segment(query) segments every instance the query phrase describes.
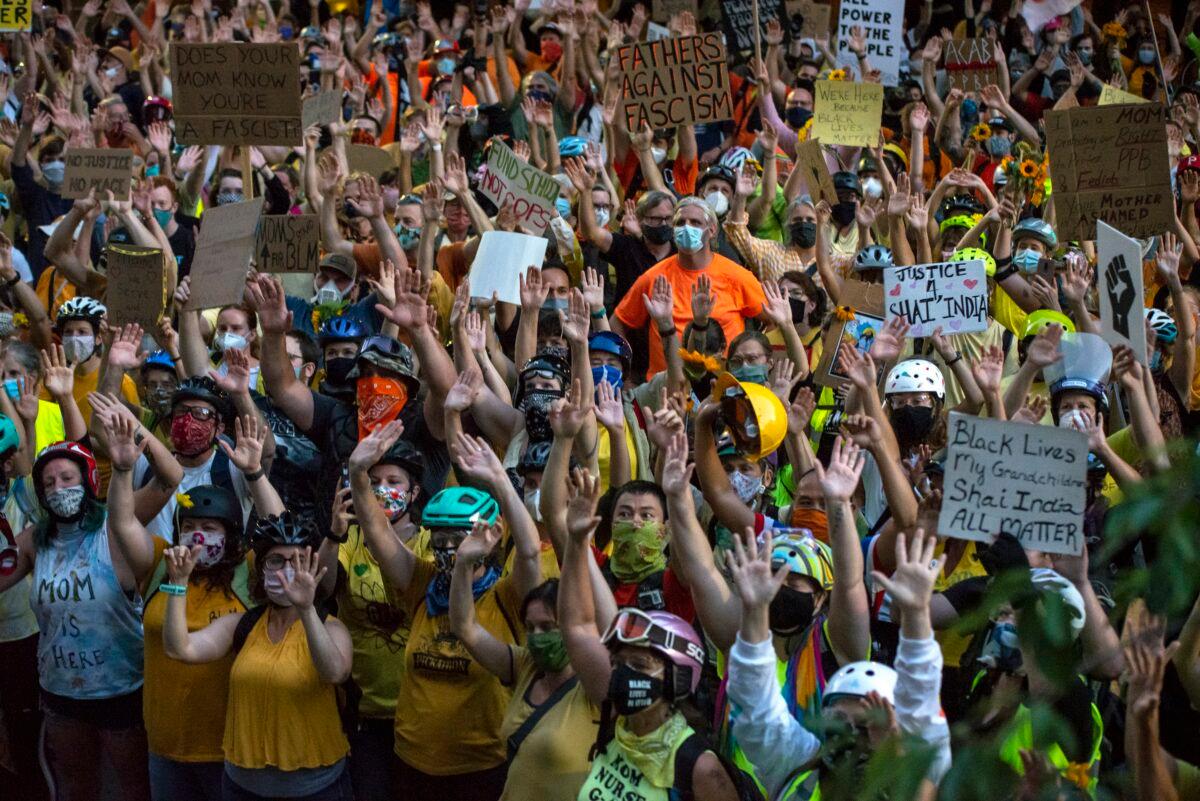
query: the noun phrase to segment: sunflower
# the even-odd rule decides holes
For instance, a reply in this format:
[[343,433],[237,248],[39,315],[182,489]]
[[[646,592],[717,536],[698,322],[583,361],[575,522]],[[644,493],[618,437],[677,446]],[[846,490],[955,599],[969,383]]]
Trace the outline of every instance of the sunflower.
[[26,327],[30,324],[28,318],[23,312],[16,312],[13,316],[13,324],[19,327]]
[[978,123],[971,131],[970,135],[973,140],[980,143],[985,142],[991,137],[991,128],[985,123]]
[[195,504],[187,493],[177,493],[175,498],[179,506],[186,509],[191,509]]
[[721,369],[721,365],[715,358],[702,353],[698,351],[689,351],[683,348],[679,348],[679,353],[681,360],[686,364],[704,368],[706,372],[718,373]]
[[1102,33],[1104,39],[1110,41],[1114,40],[1123,44],[1128,35],[1126,30],[1121,23],[1114,21],[1110,21],[1103,26]]
[[855,319],[856,312],[854,308],[850,306],[842,305],[835,308],[835,316],[839,321],[847,322]]
[[1039,167],[1035,162],[1029,159],[1025,159],[1020,164],[1019,171],[1021,176],[1025,178],[1033,178],[1037,175]]
[[847,76],[845,69],[833,69],[827,77],[827,80],[834,81],[845,81]]

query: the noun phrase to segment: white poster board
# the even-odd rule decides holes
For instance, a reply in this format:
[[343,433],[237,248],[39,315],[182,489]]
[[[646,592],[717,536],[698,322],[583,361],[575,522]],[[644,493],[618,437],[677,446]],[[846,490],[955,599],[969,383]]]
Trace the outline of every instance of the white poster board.
[[1102,336],[1110,345],[1127,345],[1131,347],[1136,358],[1143,365],[1147,365],[1147,347],[1144,312],[1144,291],[1140,242],[1104,222],[1097,219],[1097,241],[1098,249],[1097,280]]
[[1077,555],[1084,546],[1083,518],[1086,502],[1087,439],[1081,432],[1048,426],[997,421],[951,412],[949,418],[943,499],[938,521],[938,535],[988,542],[1003,531],[1016,537],[1025,549]]
[[870,66],[881,71],[883,86],[898,86],[901,62],[907,58],[907,49],[903,41],[902,25],[904,16],[904,0],[841,0],[837,30],[838,60],[840,64],[854,64],[857,70],[857,58],[849,50],[850,30],[855,26],[862,28],[866,37],[867,59]]
[[943,262],[887,269],[883,271],[885,312],[886,319],[904,317],[910,325],[909,337],[930,336],[939,325],[945,335],[977,332],[987,330],[988,292],[985,264],[982,260],[959,262]]
[[498,300],[520,306],[520,287],[519,278],[532,266],[540,268],[543,262],[548,242],[544,237],[501,231],[490,231],[483,234],[469,273],[471,297],[490,300],[494,293]]

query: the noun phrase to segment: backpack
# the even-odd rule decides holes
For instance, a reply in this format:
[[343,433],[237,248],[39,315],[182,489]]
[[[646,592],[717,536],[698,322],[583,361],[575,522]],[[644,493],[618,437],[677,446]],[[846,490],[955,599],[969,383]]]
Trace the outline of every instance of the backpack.
[[754,779],[713,748],[706,737],[696,731],[680,745],[675,754],[675,775],[672,796],[680,801],[691,801],[694,797],[692,782],[695,764],[703,753],[710,751],[717,757],[725,771],[733,783],[738,801],[763,801],[763,796]]

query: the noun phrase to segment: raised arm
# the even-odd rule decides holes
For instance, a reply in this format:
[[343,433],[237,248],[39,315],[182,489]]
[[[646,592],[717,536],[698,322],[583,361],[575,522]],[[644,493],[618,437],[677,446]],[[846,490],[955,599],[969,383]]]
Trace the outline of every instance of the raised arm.
[[870,641],[868,598],[863,581],[863,555],[855,524],[851,497],[857,489],[866,458],[857,444],[843,436],[839,436],[833,446],[829,467],[823,469],[818,461],[815,466],[825,499],[829,535],[833,553],[834,582],[831,590],[828,619],[830,641],[840,665],[868,658]]
[[[235,613],[223,615],[207,626],[195,632],[189,632],[187,618],[187,592],[169,594],[163,630],[163,643],[164,651],[168,657],[188,664],[201,664],[215,661],[225,656],[231,650],[236,626],[244,613]],[[175,546],[166,549],[163,555],[167,565],[168,583],[185,588],[203,546],[197,545],[190,548],[183,546]]]
[[292,329],[292,313],[287,309],[284,290],[276,277],[259,274],[255,280],[248,281],[246,295],[257,314],[263,335],[260,368],[266,390],[273,403],[278,407],[302,430],[308,430],[312,426],[314,403],[310,390],[296,378],[286,351],[286,332]]
[[132,471],[146,445],[146,435],[141,432],[137,423],[128,417],[118,415],[110,418],[107,433],[109,457],[112,464],[112,475],[108,490],[108,534],[110,541],[132,571],[140,586],[154,569],[154,540],[135,516],[134,509]]
[[375,498],[368,470],[383,457],[399,438],[404,429],[401,421],[393,421],[374,430],[361,440],[350,456],[348,466],[352,498],[359,524],[371,554],[379,565],[382,574],[395,592],[403,593],[408,589],[416,562],[416,556],[393,532],[384,512]]
[[475,609],[475,601],[472,591],[473,571],[478,563],[492,553],[501,539],[502,527],[499,523],[489,526],[484,520],[476,520],[470,534],[463,540],[458,549],[451,580],[449,600],[449,618],[451,630],[462,642],[473,659],[498,678],[506,686],[514,682],[512,653],[509,645],[498,640],[478,622]]

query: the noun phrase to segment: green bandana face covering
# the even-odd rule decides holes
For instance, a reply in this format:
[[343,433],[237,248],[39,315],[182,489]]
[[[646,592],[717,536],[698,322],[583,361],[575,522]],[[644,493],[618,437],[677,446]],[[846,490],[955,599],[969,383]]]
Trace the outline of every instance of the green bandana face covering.
[[629,521],[619,521],[612,524],[612,534],[613,550],[610,564],[614,576],[622,583],[639,583],[648,576],[665,568],[666,557],[663,551],[663,524],[652,521],[639,526]]
[[534,632],[527,635],[526,647],[532,659],[538,670],[544,673],[556,673],[565,668],[568,662],[568,657],[561,632],[557,630],[542,632]]

